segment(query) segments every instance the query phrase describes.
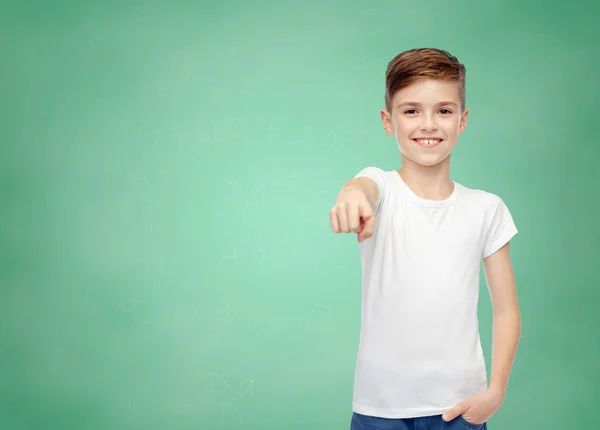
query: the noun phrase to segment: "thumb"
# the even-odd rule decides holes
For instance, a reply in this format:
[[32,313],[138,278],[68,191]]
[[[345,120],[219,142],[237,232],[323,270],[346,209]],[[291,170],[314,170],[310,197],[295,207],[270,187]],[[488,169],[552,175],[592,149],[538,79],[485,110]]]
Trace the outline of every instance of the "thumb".
[[462,403],[460,403],[455,406],[449,410],[444,413],[442,417],[444,421],[451,421],[460,415],[462,415],[466,410],[466,406]]

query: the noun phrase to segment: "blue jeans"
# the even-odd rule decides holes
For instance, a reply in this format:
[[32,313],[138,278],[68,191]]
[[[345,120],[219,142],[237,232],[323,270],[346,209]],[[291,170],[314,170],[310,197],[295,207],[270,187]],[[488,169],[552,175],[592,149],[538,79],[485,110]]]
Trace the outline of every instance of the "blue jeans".
[[413,418],[397,419],[384,418],[368,416],[356,413],[353,413],[351,423],[351,430],[487,430],[487,424],[473,424],[467,421],[461,416],[460,416],[449,422],[444,421],[441,415],[437,415]]

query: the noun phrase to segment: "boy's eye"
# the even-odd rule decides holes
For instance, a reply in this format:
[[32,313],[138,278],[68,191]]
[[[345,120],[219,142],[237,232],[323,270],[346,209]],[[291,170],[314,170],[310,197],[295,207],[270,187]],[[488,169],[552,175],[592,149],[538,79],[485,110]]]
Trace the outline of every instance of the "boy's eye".
[[[439,111],[443,114],[448,114],[453,113],[450,110],[446,109],[442,109]],[[410,109],[403,112],[406,114],[414,114],[416,111],[416,109]]]

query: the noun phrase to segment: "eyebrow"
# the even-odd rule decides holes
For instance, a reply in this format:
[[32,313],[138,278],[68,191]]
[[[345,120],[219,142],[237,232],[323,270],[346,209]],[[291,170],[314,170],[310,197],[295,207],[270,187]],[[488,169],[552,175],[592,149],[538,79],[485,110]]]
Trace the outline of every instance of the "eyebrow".
[[[399,104],[397,107],[402,107],[400,106],[407,105],[421,107],[422,105],[421,103],[415,102],[407,101]],[[458,104],[452,101],[441,101],[436,104],[437,106],[446,105],[458,106]]]

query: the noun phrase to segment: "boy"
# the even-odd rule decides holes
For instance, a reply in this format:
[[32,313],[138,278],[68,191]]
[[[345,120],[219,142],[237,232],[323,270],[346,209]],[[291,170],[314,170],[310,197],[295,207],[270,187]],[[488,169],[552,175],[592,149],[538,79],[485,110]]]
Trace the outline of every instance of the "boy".
[[[465,67],[446,51],[424,48],[405,51],[390,61],[387,69],[385,107],[381,112],[382,125],[389,136],[394,136],[401,154],[402,166],[394,172],[368,166],[344,184],[330,213],[331,229],[337,233],[357,233],[362,267],[362,316],[360,340],[355,373],[351,430],[392,429],[487,429],[486,422],[502,405],[520,334],[521,323],[508,242],[517,232],[512,216],[500,197],[486,191],[468,188],[450,179],[450,154],[467,123],[468,110],[465,106]],[[478,330],[477,311],[481,260],[493,307],[493,345],[492,368],[489,387]]]

